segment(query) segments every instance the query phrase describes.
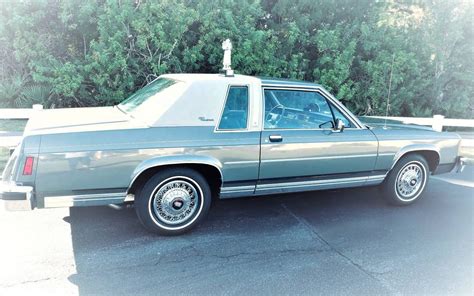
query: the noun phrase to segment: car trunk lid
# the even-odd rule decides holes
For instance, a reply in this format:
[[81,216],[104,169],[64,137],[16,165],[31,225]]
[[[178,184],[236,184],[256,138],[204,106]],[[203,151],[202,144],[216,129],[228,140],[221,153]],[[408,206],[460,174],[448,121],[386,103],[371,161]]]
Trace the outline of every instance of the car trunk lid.
[[77,108],[57,109],[43,110],[36,113],[28,122],[25,128],[24,135],[33,134],[58,133],[87,131],[94,130],[98,130],[119,129],[128,126],[131,118],[126,114],[116,107],[90,107],[86,108]]

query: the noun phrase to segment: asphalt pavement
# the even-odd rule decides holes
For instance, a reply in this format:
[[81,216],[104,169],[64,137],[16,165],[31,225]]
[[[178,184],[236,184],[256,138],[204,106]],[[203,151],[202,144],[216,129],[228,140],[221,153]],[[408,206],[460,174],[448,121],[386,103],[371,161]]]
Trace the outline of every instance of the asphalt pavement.
[[133,209],[115,210],[107,207],[37,210],[30,212],[0,212],[0,295],[40,295],[70,295],[317,295],[474,295],[474,167],[467,167],[463,173],[438,176],[431,179],[423,199],[408,207],[393,207],[385,204],[376,188],[348,189],[219,201],[214,204],[207,219],[191,233],[175,237],[165,237],[149,234],[140,226]]

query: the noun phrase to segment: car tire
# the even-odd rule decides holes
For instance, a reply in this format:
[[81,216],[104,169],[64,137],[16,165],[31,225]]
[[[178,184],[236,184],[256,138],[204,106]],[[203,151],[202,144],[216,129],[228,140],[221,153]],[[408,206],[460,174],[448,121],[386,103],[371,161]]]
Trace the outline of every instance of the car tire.
[[424,190],[428,182],[430,172],[428,164],[425,158],[417,154],[411,154],[401,158],[389,173],[382,187],[383,194],[387,202],[393,205],[400,206],[409,205],[422,198]]
[[212,197],[211,191],[207,181],[200,173],[188,168],[169,168],[161,171],[150,178],[139,191],[138,195],[135,201],[135,207],[138,218],[144,227],[149,231],[163,235],[174,235],[181,234],[190,230],[198,224],[205,217],[209,210]]

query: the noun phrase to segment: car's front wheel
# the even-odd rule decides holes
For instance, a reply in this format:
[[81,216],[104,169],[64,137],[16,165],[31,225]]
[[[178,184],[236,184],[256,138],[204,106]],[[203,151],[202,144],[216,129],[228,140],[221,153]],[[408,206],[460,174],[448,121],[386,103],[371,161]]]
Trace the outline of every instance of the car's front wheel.
[[429,167],[426,160],[420,155],[416,154],[412,154],[406,156],[399,160],[389,174],[383,185],[384,196],[388,202],[394,205],[408,205],[421,198],[429,178]]
[[153,232],[166,235],[171,235],[180,234],[189,230],[198,224],[207,213],[209,209],[211,201],[211,191],[205,178],[199,173],[193,170],[186,168],[169,168],[159,172],[148,180],[140,191],[135,201],[135,207],[138,218],[145,228]]

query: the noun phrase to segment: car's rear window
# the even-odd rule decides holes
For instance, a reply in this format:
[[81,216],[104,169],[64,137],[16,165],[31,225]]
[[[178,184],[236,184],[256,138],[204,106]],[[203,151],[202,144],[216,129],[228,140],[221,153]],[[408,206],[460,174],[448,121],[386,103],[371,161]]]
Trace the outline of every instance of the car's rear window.
[[248,86],[231,86],[229,90],[219,127],[220,130],[233,130],[244,129],[247,127],[248,111],[249,98],[248,93]]
[[180,82],[172,79],[166,78],[158,78],[146,86],[136,92],[128,98],[118,105],[120,109],[126,112],[132,112],[140,106],[146,103],[158,103],[158,101],[162,100],[170,96],[173,89],[179,87]]

